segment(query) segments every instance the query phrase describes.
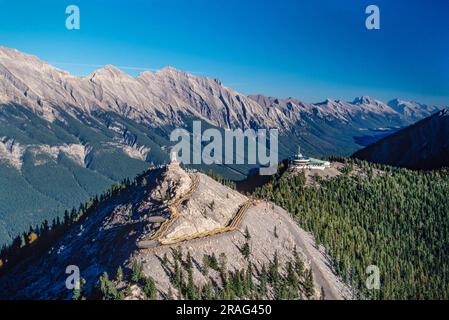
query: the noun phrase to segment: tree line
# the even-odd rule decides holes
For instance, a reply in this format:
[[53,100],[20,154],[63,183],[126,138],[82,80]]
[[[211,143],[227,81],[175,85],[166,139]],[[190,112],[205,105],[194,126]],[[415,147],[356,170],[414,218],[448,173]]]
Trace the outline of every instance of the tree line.
[[[328,179],[314,177],[319,187],[306,187],[304,173],[292,177],[288,173],[278,176],[255,192],[256,196],[276,203],[290,212],[301,226],[312,233],[319,244],[323,244],[332,258],[335,271],[349,284],[353,287],[355,296],[364,299],[449,299],[449,174],[448,170],[425,172],[396,168],[350,159],[338,159],[345,162],[340,176]],[[375,265],[380,269],[380,290],[371,290],[366,287],[365,282],[367,277],[366,268],[371,265]]]
[[80,205],[78,209],[73,208],[71,211],[66,210],[62,218],[58,217],[54,218],[51,223],[47,220],[36,226],[30,226],[28,231],[16,236],[10,245],[3,245],[0,251],[0,274],[2,274],[24,259],[44,252],[50,247],[73,226],[81,223],[86,217],[95,212],[100,205],[119,195],[127,190],[131,186],[146,185],[145,174],[141,174],[131,181],[128,177],[121,182],[114,184],[111,188],[99,196],[95,196],[85,203]]
[[[246,267],[232,270],[228,267],[228,258],[223,252],[217,256],[213,253],[203,255],[201,266],[197,267],[206,280],[199,283],[195,282],[194,271],[195,265],[190,252],[184,253],[181,247],[173,249],[170,259],[165,252],[160,262],[162,267],[168,275],[170,284],[168,291],[163,293],[157,287],[153,278],[144,274],[142,262],[134,261],[127,276],[123,277],[123,269],[119,267],[113,279],[105,272],[100,276],[97,287],[87,299],[121,300],[133,296],[133,288],[138,287],[143,294],[143,298],[152,300],[157,299],[171,300],[176,299],[199,300],[222,300],[245,299],[249,300],[266,299],[310,299],[316,296],[312,271],[306,268],[302,259],[295,248],[292,258],[287,261],[285,265],[281,265],[277,254],[267,263],[258,268],[250,261],[251,253],[246,251],[247,246],[243,245],[240,251],[246,262]],[[84,299],[83,295],[76,291],[73,299]],[[320,297],[325,298],[322,289]],[[214,279],[213,272],[218,279]],[[250,238],[247,237],[246,245]]]

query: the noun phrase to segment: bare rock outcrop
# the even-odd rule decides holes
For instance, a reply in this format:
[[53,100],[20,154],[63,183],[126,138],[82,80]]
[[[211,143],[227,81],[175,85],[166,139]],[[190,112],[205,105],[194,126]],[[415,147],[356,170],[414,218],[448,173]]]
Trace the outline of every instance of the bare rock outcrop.
[[[90,213],[71,228],[64,236],[43,252],[35,252],[0,275],[0,298],[7,299],[25,298],[30,299],[69,299],[72,292],[65,287],[66,267],[71,264],[79,267],[81,275],[85,282],[86,295],[98,282],[99,276],[104,272],[114,275],[119,267],[129,271],[136,262],[142,263],[143,273],[153,278],[157,285],[159,298],[165,297],[171,289],[170,276],[161,264],[161,260],[165,255],[171,257],[174,250],[181,250],[185,253],[189,252],[195,263],[193,274],[195,281],[200,284],[211,278],[220,286],[220,278],[217,272],[212,271],[206,276],[202,270],[201,263],[204,255],[225,255],[230,270],[239,270],[251,261],[256,271],[271,261],[276,254],[281,264],[293,258],[295,250],[313,272],[316,298],[320,297],[321,287],[328,299],[343,299],[349,297],[349,291],[333,272],[324,250],[316,247],[312,237],[301,229],[284,210],[270,203],[251,200],[205,175],[197,172],[186,172],[177,164],[151,169],[128,187],[105,201],[95,205]],[[156,240],[170,240],[145,249],[139,248],[138,243],[144,239],[150,239],[156,235]],[[242,248],[248,239],[251,250],[249,257],[243,257]],[[142,293],[137,287],[129,298],[142,298]],[[168,226],[162,234],[158,233],[168,222]],[[171,222],[175,216],[179,217],[175,222]],[[174,208],[179,211],[173,216]],[[251,235],[250,241],[247,232]]]

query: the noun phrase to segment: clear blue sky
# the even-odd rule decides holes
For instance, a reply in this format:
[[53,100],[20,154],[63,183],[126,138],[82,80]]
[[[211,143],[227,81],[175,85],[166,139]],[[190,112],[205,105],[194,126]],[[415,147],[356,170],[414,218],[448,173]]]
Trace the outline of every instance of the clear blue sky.
[[[246,94],[258,93],[282,97],[292,97],[311,102],[332,98],[350,100],[356,96],[369,95],[385,100],[398,97],[426,102],[449,105],[449,0],[443,0],[351,0],[292,1],[232,0],[168,0],[126,1],[74,0],[0,1],[0,45],[11,47],[36,55],[48,62],[77,75],[86,75],[101,65],[113,64],[134,75],[145,69],[155,70],[168,65],[201,75],[219,78],[226,85]],[[379,5],[381,12],[381,30],[370,31],[365,28],[365,7],[370,4]],[[65,7],[70,4],[78,5],[81,12],[81,30],[70,31],[65,28]]]

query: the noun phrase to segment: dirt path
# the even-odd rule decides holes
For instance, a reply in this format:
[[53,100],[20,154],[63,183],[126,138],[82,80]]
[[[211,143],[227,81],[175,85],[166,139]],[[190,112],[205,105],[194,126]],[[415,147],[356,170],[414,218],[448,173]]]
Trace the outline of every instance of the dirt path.
[[168,240],[162,240],[159,242],[163,245],[171,245],[182,242],[188,241],[199,238],[204,238],[212,236],[219,234],[231,232],[235,230],[240,224],[246,213],[250,207],[254,205],[254,200],[248,200],[241,206],[233,218],[226,227],[222,227],[216,228],[208,231],[202,232],[180,237],[175,238]]
[[137,245],[139,249],[148,249],[160,245],[159,239],[164,236],[164,234],[170,227],[180,216],[178,208],[181,203],[190,198],[193,193],[198,189],[199,183],[199,177],[195,174],[190,174],[192,182],[190,187],[189,187],[188,191],[178,198],[174,199],[172,203],[168,205],[171,215],[169,219],[163,222],[159,228],[152,236],[150,240],[139,241]]
[[234,231],[241,223],[248,209],[257,204],[257,202],[250,199],[245,202],[238,210],[230,222],[225,226],[213,229],[208,231],[196,233],[166,240],[162,239],[167,231],[180,216],[178,208],[182,202],[189,199],[198,188],[200,181],[199,177],[195,174],[191,174],[192,183],[188,191],[183,194],[182,196],[176,199],[168,206],[171,211],[171,218],[165,221],[149,240],[140,241],[138,244],[139,249],[147,249],[156,248],[165,245],[171,245],[182,242],[190,241],[195,239],[204,238],[220,234]]

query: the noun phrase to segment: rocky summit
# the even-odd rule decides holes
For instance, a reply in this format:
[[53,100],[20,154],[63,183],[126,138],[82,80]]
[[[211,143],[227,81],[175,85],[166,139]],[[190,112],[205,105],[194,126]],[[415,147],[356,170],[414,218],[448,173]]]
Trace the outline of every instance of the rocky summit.
[[[40,299],[70,298],[73,293],[66,288],[66,268],[70,265],[79,268],[85,295],[93,294],[100,277],[105,272],[113,276],[120,268],[126,274],[132,272],[135,265],[140,265],[142,275],[154,279],[158,298],[164,298],[169,294],[180,295],[173,284],[172,277],[166,266],[175,264],[174,258],[179,252],[193,262],[190,271],[195,283],[202,287],[211,281],[218,287],[223,286],[222,279],[218,271],[211,270],[206,274],[203,265],[204,257],[226,257],[226,267],[229,271],[240,270],[250,263],[255,277],[275,255],[280,266],[284,265],[297,254],[312,275],[314,289],[312,298],[323,296],[334,299],[350,298],[350,291],[333,272],[324,249],[316,245],[312,236],[299,227],[285,210],[271,203],[249,198],[201,173],[193,171],[186,172],[177,163],[149,170],[127,186],[113,193],[105,200],[91,204],[85,215],[62,236],[48,247],[38,246],[25,258],[4,269],[0,278],[0,298],[7,299],[27,298]],[[129,299],[139,299],[144,297],[144,289],[138,285],[133,285],[124,298]],[[114,284],[119,288],[127,286],[120,276]],[[251,253],[246,257],[243,250],[247,243]]]

